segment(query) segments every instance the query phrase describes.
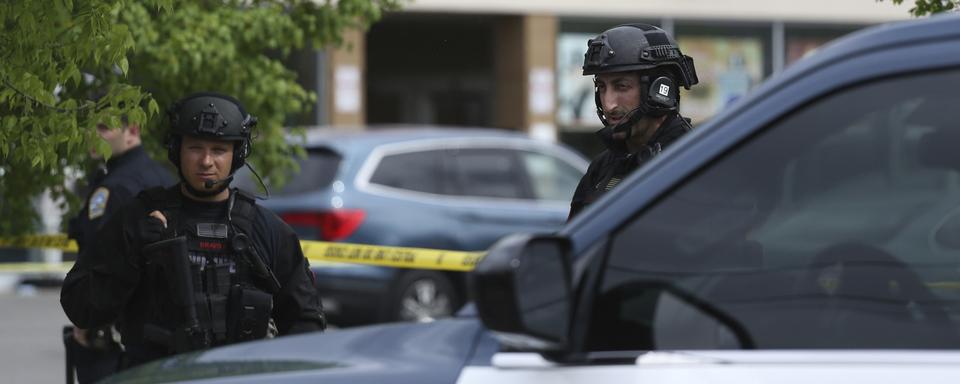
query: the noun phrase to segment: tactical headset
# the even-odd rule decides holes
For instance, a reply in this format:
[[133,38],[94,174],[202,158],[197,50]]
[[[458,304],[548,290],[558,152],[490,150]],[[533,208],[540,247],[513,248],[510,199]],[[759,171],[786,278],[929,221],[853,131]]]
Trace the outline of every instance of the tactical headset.
[[[619,125],[633,124],[643,116],[662,116],[672,112],[676,112],[679,105],[679,91],[674,78],[687,89],[699,82],[692,58],[682,54],[677,44],[662,29],[646,24],[625,24],[613,28],[588,41],[588,48],[584,56],[583,75],[593,75],[604,73],[629,72],[639,72],[641,89],[640,104],[637,110],[631,111],[629,118]],[[609,126],[598,91],[595,87],[595,102],[599,118],[605,126]]]

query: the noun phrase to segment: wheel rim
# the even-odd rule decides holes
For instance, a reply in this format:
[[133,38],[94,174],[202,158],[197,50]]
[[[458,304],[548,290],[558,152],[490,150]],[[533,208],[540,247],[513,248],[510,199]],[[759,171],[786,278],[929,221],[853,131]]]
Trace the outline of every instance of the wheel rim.
[[415,281],[408,286],[401,297],[400,319],[404,321],[429,322],[441,317],[450,316],[452,311],[450,307],[451,299],[448,294],[439,289],[437,282],[431,279],[421,279]]

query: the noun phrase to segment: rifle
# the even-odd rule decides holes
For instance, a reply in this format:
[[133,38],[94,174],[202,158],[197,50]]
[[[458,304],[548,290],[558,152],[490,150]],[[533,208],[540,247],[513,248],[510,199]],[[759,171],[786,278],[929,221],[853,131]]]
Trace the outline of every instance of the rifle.
[[181,317],[175,321],[180,324],[172,332],[151,324],[146,324],[144,336],[152,341],[166,345],[176,352],[183,352],[208,348],[211,344],[209,337],[200,326],[196,307],[195,296],[186,240],[186,236],[179,236],[174,238],[155,242],[144,246],[143,254],[147,262],[159,266],[163,277],[168,284],[169,299],[173,303]]

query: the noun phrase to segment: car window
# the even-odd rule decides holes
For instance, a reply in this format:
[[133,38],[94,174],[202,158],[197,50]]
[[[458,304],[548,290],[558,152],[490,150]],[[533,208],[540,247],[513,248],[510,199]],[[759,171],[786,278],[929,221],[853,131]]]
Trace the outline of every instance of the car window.
[[460,194],[466,196],[523,199],[529,199],[532,195],[529,191],[529,182],[522,170],[520,162],[515,151],[510,150],[467,148],[454,151],[452,169],[458,179]]
[[541,153],[524,151],[520,153],[525,169],[530,180],[535,199],[542,200],[564,201],[569,202],[583,173],[572,165],[556,157]]
[[[960,139],[960,95],[955,90],[960,71],[948,71],[884,79],[833,94],[795,112],[710,165],[613,234],[594,305],[588,337],[590,350],[707,349],[743,347],[732,331],[742,326],[758,348],[960,348],[960,165],[955,148]],[[689,293],[729,319],[704,315],[703,307],[662,294],[653,283],[666,284]]]
[[386,155],[380,161],[370,179],[370,183],[413,191],[439,194],[444,193],[442,161],[442,150],[429,150]]
[[[288,178],[286,184],[279,188],[275,188],[268,178],[263,181],[270,189],[271,194],[277,196],[291,195],[321,190],[330,186],[335,179],[343,157],[333,149],[325,147],[306,148],[306,158],[298,159],[299,171]],[[244,190],[251,191],[262,191],[260,184],[245,166],[237,171],[234,185]]]

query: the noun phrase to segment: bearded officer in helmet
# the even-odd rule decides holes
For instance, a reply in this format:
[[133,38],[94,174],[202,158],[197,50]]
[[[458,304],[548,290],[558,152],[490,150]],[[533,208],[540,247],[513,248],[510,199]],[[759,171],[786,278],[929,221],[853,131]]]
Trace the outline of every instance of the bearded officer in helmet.
[[674,40],[663,29],[640,23],[617,26],[588,41],[583,67],[583,75],[594,75],[596,111],[604,127],[597,134],[607,149],[593,160],[578,186],[572,200],[568,220],[615,186],[630,173],[655,156],[680,137],[692,129],[689,120],[679,115],[679,86],[689,89],[698,82],[692,58],[682,54]]
[[110,218],[98,233],[90,252],[79,259],[64,280],[60,302],[69,319],[79,328],[91,328],[116,321],[125,351],[125,368],[170,355],[238,342],[281,335],[323,330],[325,323],[313,276],[295,233],[274,214],[256,204],[253,196],[229,186],[235,172],[244,164],[251,150],[251,131],[257,122],[235,98],[215,93],[197,93],[179,100],[169,110],[168,158],[179,171],[180,182],[173,187],[148,189]]

